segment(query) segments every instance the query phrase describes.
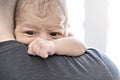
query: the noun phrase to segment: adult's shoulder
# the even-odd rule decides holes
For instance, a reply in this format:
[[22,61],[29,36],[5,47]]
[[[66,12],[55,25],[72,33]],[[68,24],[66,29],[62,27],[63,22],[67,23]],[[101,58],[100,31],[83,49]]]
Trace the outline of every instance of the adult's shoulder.
[[[43,59],[39,57],[35,56],[31,56],[27,54],[27,46],[18,42],[14,41],[6,41],[8,42],[4,42],[0,43],[0,80],[36,80],[34,79],[39,80],[39,79],[46,80],[120,80],[119,72],[114,63],[102,52],[96,49],[91,48],[87,49],[87,51],[83,55],[75,57],[65,56],[54,55],[47,58],[48,59]],[[7,76],[9,77],[6,77]]]
[[[103,73],[106,71],[107,71],[108,74],[112,76],[109,76],[115,80],[119,80],[120,78],[120,72],[116,65],[115,66],[114,62],[111,62],[113,61],[109,58],[108,57],[105,53],[105,52],[102,51],[98,49],[92,48],[88,48],[85,54],[86,55],[81,56],[83,57],[89,62],[97,64],[96,66],[101,67],[99,68],[105,69],[105,71]],[[93,66],[95,66],[94,64]]]
[[115,62],[111,62],[113,61],[105,54],[106,53],[98,49],[92,48],[88,48],[85,54],[86,55],[81,56],[84,57],[86,58],[84,59],[88,59],[86,60],[96,62],[103,65],[107,68],[109,68],[110,71],[117,71],[118,72],[119,71],[114,63]]

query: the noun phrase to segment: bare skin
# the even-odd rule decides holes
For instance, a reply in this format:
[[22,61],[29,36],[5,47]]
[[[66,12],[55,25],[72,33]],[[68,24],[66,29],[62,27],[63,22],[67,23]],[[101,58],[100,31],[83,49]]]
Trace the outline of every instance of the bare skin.
[[13,23],[14,19],[13,21],[14,15],[14,11],[16,3],[17,0],[9,0],[11,1],[7,0],[0,0],[0,42],[10,40],[15,40],[13,33],[14,28],[13,30],[14,24],[13,26],[14,21]]
[[25,44],[29,44],[29,48],[28,53],[32,55],[36,55],[40,56],[44,58],[46,58],[50,55],[56,54],[60,55],[77,56],[84,54],[84,53],[86,50],[85,46],[79,41],[72,37],[68,37],[68,34],[70,33],[65,32],[64,28],[65,26],[64,24],[65,20],[63,16],[65,15],[61,14],[59,17],[59,18],[55,16],[51,16],[56,14],[57,13],[52,13],[47,16],[48,17],[42,18],[38,17],[34,14],[34,10],[30,10],[26,9],[29,11],[25,11],[24,16],[25,17],[21,16],[22,22],[17,22],[16,27],[15,32],[16,40],[20,42]]
[[[72,50],[71,49],[70,47],[70,49],[69,48],[71,45],[70,46],[68,45],[69,46],[65,45],[61,45],[66,43],[68,42],[69,44],[70,39],[65,39],[63,38],[59,39],[50,41],[52,40],[45,40],[45,38],[36,37],[38,38],[34,38],[34,39],[29,46],[30,50],[29,48],[28,52],[33,55],[38,55],[44,58],[48,57],[48,55],[51,55],[55,53],[55,52],[59,54],[60,55],[70,55],[77,56],[76,55],[76,52],[75,55],[72,55],[74,54],[70,51],[71,53],[72,54],[65,54],[70,52],[64,52],[65,49],[66,51],[65,47],[68,47],[68,51],[69,50]],[[11,40],[15,40],[13,33],[13,29],[14,31],[13,27],[14,27],[13,23],[14,19],[13,21],[14,15],[14,11],[16,3],[17,0],[10,0],[12,1],[6,0],[0,0],[0,42]],[[43,52],[46,52],[43,54],[41,54],[42,52],[34,47],[33,49],[33,47],[38,41],[36,40],[39,40],[40,44],[46,47],[45,48],[44,50],[43,48]],[[83,54],[86,49],[85,49],[84,45],[80,45],[82,46],[78,46],[80,47],[78,48],[83,47],[81,51],[82,53]],[[71,36],[71,40],[75,40],[72,38]],[[63,43],[63,40],[67,42]],[[64,46],[60,48],[59,47],[59,46]],[[77,55],[81,55],[82,54],[78,54],[77,52]],[[76,44],[78,44],[77,41]],[[38,50],[39,52],[36,51]],[[73,44],[75,44],[74,42]],[[62,53],[63,52],[65,53]],[[39,54],[36,54],[37,53]]]

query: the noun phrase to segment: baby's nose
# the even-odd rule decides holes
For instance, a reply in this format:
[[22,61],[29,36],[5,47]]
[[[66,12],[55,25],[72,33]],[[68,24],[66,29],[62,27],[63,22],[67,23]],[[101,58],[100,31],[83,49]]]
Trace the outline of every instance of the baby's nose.
[[50,35],[46,34],[41,34],[37,37],[47,40],[51,40]]

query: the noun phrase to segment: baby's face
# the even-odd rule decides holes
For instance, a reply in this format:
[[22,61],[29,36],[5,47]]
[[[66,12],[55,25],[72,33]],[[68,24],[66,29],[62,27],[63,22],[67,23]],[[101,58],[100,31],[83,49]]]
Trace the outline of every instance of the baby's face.
[[65,37],[65,23],[64,25],[65,21],[65,18],[62,16],[61,18],[54,16],[48,16],[44,18],[41,18],[33,14],[28,12],[29,13],[25,13],[24,18],[22,15],[21,18],[22,19],[21,22],[18,24],[16,24],[15,34],[16,38],[16,40],[25,44],[28,44],[36,38],[38,37],[41,38],[49,40],[52,40],[60,38]]

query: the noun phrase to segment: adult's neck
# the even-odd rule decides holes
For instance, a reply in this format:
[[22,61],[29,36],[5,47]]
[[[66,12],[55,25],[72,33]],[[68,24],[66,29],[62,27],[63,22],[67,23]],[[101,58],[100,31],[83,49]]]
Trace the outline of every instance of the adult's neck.
[[13,20],[10,19],[5,17],[4,18],[0,17],[0,42],[12,40],[16,40],[14,38],[14,36],[13,31],[14,33],[13,29],[14,31],[13,27],[14,29]]
[[14,37],[13,31],[14,29],[13,30],[14,24],[13,26],[14,22],[13,23],[14,19],[14,15],[15,7],[17,0],[0,0],[0,42],[5,41],[11,40],[15,40]]
[[12,30],[7,28],[7,30],[4,26],[4,28],[0,26],[0,42],[12,40],[15,40],[13,33],[13,31]]

